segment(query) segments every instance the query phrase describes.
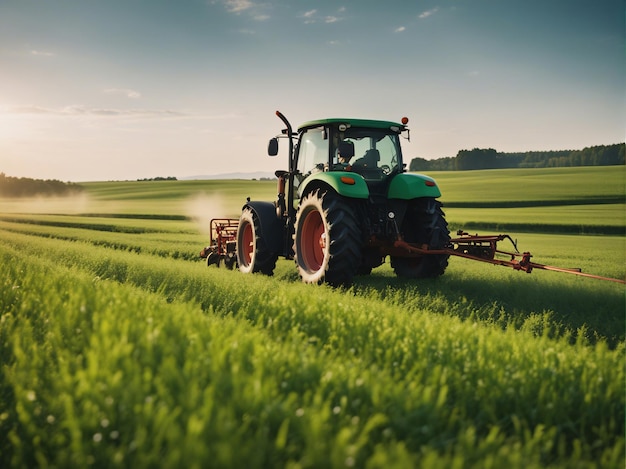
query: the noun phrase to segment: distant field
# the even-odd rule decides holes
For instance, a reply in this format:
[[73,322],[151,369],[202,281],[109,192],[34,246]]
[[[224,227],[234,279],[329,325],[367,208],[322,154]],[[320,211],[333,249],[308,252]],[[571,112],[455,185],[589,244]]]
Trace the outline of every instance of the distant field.
[[[429,173],[440,185],[447,218],[452,228],[513,230],[528,232],[596,234],[620,235],[626,233],[626,171],[624,167],[585,167],[580,168],[519,169]],[[121,216],[126,215],[183,219],[192,218],[206,223],[213,217],[238,217],[246,197],[256,200],[274,200],[277,192],[276,182],[240,180],[233,181],[207,180],[203,181],[102,182],[84,183],[86,194],[77,198],[44,200],[0,200],[0,213],[60,213]]]
[[562,205],[542,207],[507,208],[444,208],[451,229],[513,231],[524,232],[547,233],[594,234],[622,235],[626,233],[626,204],[598,204],[596,205]]
[[493,204],[497,206],[515,206],[514,202],[541,205],[559,203],[585,205],[591,203],[626,203],[626,166],[608,166],[606,167],[587,167],[530,169],[433,172],[428,174],[437,180],[443,194],[442,199],[448,204],[479,206]]
[[[208,220],[213,216],[237,216],[246,197],[272,201],[277,185],[269,181],[90,182],[83,198],[0,202],[0,467],[365,467],[624,468],[626,403],[624,366],[626,302],[624,285],[546,271],[524,272],[455,258],[441,278],[419,281],[398,279],[387,262],[347,290],[301,284],[292,261],[279,260],[273,278],[206,266],[197,253],[208,241]],[[540,263],[582,268],[584,272],[626,279],[623,168],[577,168],[565,170],[519,170],[437,174],[451,227],[474,226],[506,230]]]

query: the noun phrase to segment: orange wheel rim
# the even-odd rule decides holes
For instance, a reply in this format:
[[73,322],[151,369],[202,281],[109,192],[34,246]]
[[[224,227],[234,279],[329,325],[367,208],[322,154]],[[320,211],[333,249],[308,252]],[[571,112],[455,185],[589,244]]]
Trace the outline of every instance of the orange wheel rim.
[[307,214],[302,226],[300,241],[301,243],[301,252],[305,266],[311,271],[318,271],[322,266],[324,258],[324,253],[326,246],[326,236],[324,224],[320,213],[316,210],[313,210]]
[[254,249],[254,240],[253,231],[252,227],[250,223],[245,223],[243,227],[242,242],[241,253],[243,254],[245,265],[249,265],[251,262]]

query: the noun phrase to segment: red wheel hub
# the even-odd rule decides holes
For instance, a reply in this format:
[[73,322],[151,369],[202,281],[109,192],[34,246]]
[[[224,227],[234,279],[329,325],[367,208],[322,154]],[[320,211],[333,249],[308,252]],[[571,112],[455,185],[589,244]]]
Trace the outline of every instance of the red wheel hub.
[[242,229],[243,229],[242,243],[241,252],[244,256],[244,261],[246,265],[250,264],[252,259],[252,255],[254,251],[254,233],[252,227],[250,223],[245,223]]
[[301,245],[301,254],[303,258],[304,265],[311,271],[316,271],[320,269],[323,264],[326,245],[326,233],[322,217],[319,211],[313,210],[307,214],[302,226],[300,239]]

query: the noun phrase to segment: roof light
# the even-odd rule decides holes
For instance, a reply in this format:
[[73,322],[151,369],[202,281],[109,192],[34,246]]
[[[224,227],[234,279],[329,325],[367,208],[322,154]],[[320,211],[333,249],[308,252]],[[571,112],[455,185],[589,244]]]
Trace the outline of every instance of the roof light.
[[402,117],[401,122],[403,125],[407,125],[409,121],[408,117]]

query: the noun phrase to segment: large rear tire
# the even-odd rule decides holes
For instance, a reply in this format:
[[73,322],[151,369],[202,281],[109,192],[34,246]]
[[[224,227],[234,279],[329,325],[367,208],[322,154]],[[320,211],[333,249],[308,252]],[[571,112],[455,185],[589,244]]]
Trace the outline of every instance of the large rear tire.
[[237,234],[237,246],[236,251],[237,263],[241,272],[246,273],[260,272],[266,275],[272,275],[275,268],[278,255],[267,248],[267,244],[261,235],[260,222],[256,213],[248,208],[244,209],[240,218]]
[[[443,249],[449,244],[450,238],[448,227],[442,207],[442,203],[432,197],[413,200],[408,208],[401,230],[406,242],[418,244],[427,244],[432,249]],[[449,255],[426,255],[414,258],[391,256],[391,265],[397,276],[408,278],[423,278],[436,277],[443,274],[448,265]]]
[[296,218],[294,238],[294,255],[300,276],[305,283],[327,283],[333,286],[350,286],[360,263],[360,230],[354,213],[347,201],[332,191],[321,194],[317,191],[304,197],[299,207]]

